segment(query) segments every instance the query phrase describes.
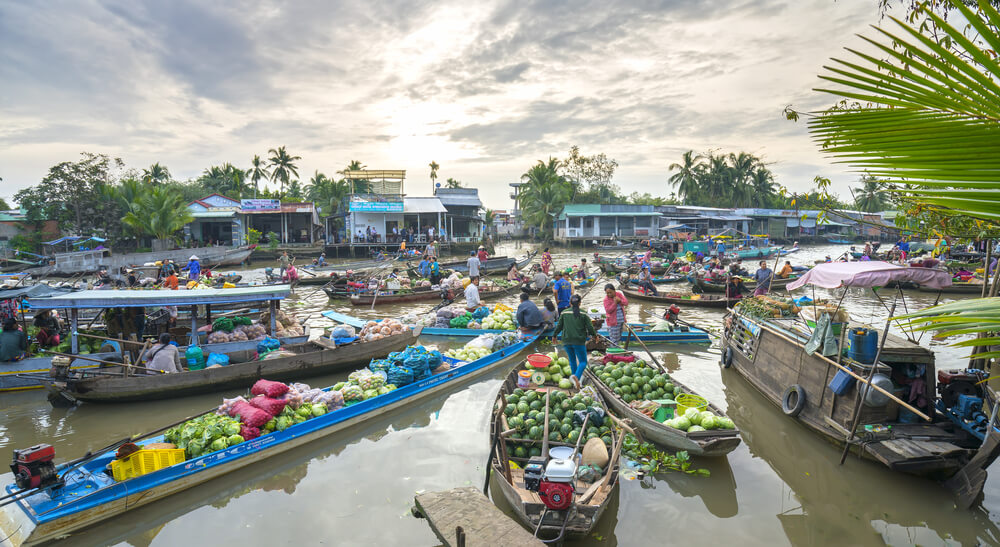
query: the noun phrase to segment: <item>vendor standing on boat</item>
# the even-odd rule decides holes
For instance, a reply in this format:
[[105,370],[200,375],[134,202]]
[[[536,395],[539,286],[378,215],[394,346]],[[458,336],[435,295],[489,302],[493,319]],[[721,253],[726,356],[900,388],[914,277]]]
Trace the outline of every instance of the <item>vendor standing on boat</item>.
[[423,278],[429,278],[431,272],[430,263],[428,260],[426,255],[423,255],[417,269],[418,274]]
[[186,267],[188,271],[188,278],[193,281],[197,281],[199,279],[201,271],[201,266],[198,257],[192,254]]
[[628,304],[628,300],[622,292],[616,290],[613,284],[607,284],[605,287],[605,296],[603,303],[606,314],[606,322],[609,332],[609,338],[612,343],[617,344],[621,342],[621,337],[626,315],[626,308]]
[[8,318],[3,322],[2,332],[0,332],[0,361],[5,362],[18,361],[24,359],[27,355],[27,339],[25,334],[18,326],[16,321],[12,318]]
[[767,294],[770,289],[771,282],[775,273],[768,267],[767,262],[762,260],[759,263],[760,268],[755,272],[754,277],[757,284],[754,294],[754,296],[763,295]]
[[429,270],[429,278],[433,286],[434,285],[439,285],[441,278],[441,273],[440,266],[437,260],[436,256],[430,257]]
[[569,276],[556,270],[555,275],[555,280],[553,288],[553,293],[556,299],[558,313],[561,314],[566,308],[570,307],[570,303],[573,292],[572,283],[566,278]]
[[284,278],[285,273],[288,268],[290,261],[287,251],[283,251],[277,260],[278,260],[280,266],[279,271],[279,278]]
[[581,313],[580,309],[581,297],[577,295],[573,295],[570,302],[571,312],[560,315],[553,334],[553,340],[561,333],[563,347],[567,354],[572,372],[570,379],[579,390],[580,386],[580,380],[587,364],[587,355],[586,344],[589,339],[597,335],[589,316]]
[[46,348],[56,346],[60,343],[60,327],[58,319],[52,315],[52,311],[45,309],[38,312],[33,321],[33,326],[40,328],[35,337],[39,347]]
[[549,252],[549,248],[545,248],[542,254],[541,267],[541,271],[548,275],[550,267],[552,266],[552,257]]
[[480,278],[478,276],[474,276],[465,290],[466,304],[466,309],[471,312],[479,308],[481,302],[478,287]]
[[433,240],[428,243],[425,249],[425,256],[429,258],[435,257],[437,256],[436,241],[437,240]]
[[165,373],[177,373],[183,371],[180,364],[179,352],[177,346],[170,344],[171,335],[168,333],[162,333],[159,337],[158,342],[146,351],[140,358],[140,362],[145,361],[145,367],[149,369],[159,370]]
[[488,254],[484,246],[479,246],[477,255],[479,260],[481,264],[481,268],[485,269],[486,263],[488,259]]
[[480,262],[477,256],[475,251],[470,251],[470,258],[467,260],[468,274],[470,278],[475,278],[479,277],[480,273]]
[[520,294],[520,303],[516,311],[515,317],[521,332],[525,334],[534,334],[541,330],[544,321],[542,313],[537,306],[530,299],[530,295],[527,291]]

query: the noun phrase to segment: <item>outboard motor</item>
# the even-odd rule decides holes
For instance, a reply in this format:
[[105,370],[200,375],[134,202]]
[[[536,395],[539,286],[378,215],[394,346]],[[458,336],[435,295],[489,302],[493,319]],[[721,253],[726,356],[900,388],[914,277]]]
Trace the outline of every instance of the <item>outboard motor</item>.
[[26,449],[14,450],[11,467],[17,486],[23,490],[31,489],[49,486],[60,482],[54,462],[54,447],[47,444],[39,444]]

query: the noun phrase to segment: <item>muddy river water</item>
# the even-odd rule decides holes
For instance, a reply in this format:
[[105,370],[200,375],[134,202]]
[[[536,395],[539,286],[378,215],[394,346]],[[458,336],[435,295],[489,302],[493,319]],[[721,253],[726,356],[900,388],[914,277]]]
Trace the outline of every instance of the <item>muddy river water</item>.
[[[984,502],[970,510],[956,510],[949,494],[935,483],[890,472],[879,466],[854,459],[839,467],[840,452],[787,417],[734,372],[720,370],[717,343],[710,346],[655,346],[652,351],[678,354],[679,364],[672,374],[727,411],[742,431],[744,443],[725,459],[696,459],[696,465],[711,470],[711,478],[665,473],[639,480],[623,480],[619,499],[607,513],[595,535],[580,545],[1000,545],[1000,471],[987,480]],[[359,429],[322,439],[143,508],[62,541],[66,545],[438,545],[426,522],[409,516],[415,492],[482,485],[487,447],[487,425],[490,408],[504,371],[448,394],[398,411]],[[7,451],[45,441],[55,445],[59,461],[76,457],[127,435],[147,431],[216,405],[232,392],[137,404],[52,409],[41,390],[0,395],[0,447]],[[317,313],[330,308],[362,317],[389,317],[432,307],[436,302],[354,309],[346,301],[330,301],[318,287],[299,287],[281,308],[310,317],[313,328],[331,325]],[[843,301],[855,319],[880,325],[887,313],[869,294],[853,289]],[[938,367],[962,366],[962,351],[925,335],[920,341],[938,351]],[[723,312],[693,308],[682,311],[682,319],[718,332]],[[805,249],[789,257],[795,265],[843,252],[843,246],[822,246]],[[647,321],[664,310],[658,304],[635,302],[629,308],[629,321]],[[572,265],[591,253],[579,250],[552,249],[556,266]],[[907,290],[907,303],[911,310],[932,304],[936,295]],[[462,343],[456,340],[425,337],[420,342],[445,348]],[[331,385],[344,374],[305,380],[315,386]],[[271,263],[251,265],[243,275],[263,278],[262,268]],[[596,290],[585,298],[584,306],[596,306],[602,295]],[[528,248],[501,248],[503,254],[521,254]],[[686,283],[667,288],[686,292]]]

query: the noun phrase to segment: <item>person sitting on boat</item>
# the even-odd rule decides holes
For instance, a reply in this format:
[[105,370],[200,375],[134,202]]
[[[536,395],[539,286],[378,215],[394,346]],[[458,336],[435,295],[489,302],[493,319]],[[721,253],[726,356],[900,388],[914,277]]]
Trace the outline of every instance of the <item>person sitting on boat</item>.
[[628,300],[621,291],[617,291],[612,283],[605,286],[605,296],[603,303],[606,314],[606,324],[608,328],[610,341],[614,344],[620,343],[621,339],[621,335],[626,315],[626,309],[628,305]]
[[297,281],[299,278],[297,271],[293,264],[289,264],[284,276],[283,281],[290,283]]
[[534,276],[530,285],[530,289],[536,291],[540,291],[548,285],[548,276],[541,269],[536,267]]
[[784,279],[789,277],[795,271],[790,263],[790,261],[786,261],[782,268],[778,273],[778,277]]
[[559,315],[564,310],[570,306],[570,301],[573,291],[572,285],[567,278],[568,276],[562,272],[556,271],[554,277],[555,281],[552,289],[557,302],[557,307]]
[[481,301],[480,302],[479,287],[480,279],[478,275],[470,278],[472,279],[465,290],[466,306],[467,311],[472,312],[479,308]]
[[643,266],[639,273],[639,287],[648,294],[652,294],[654,296],[658,296],[658,291],[652,281],[652,277],[648,266]]
[[170,343],[171,337],[170,333],[162,333],[159,337],[158,342],[144,352],[140,358],[140,362],[146,361],[144,366],[149,369],[158,370],[165,373],[176,373],[183,372],[181,365],[178,347]]
[[163,288],[171,290],[177,290],[179,286],[179,281],[177,276],[175,272],[171,270],[168,276],[164,279],[163,284]]
[[770,285],[774,275],[774,272],[768,267],[767,262],[763,260],[759,262],[760,268],[754,273],[754,278],[757,283],[757,286],[754,295],[764,295],[768,293],[770,289]]
[[558,313],[555,305],[551,298],[545,298],[543,302],[543,308],[540,309],[543,319],[542,327],[543,331],[549,330],[553,328],[558,317]]
[[571,312],[561,313],[552,336],[554,340],[561,333],[562,345],[568,356],[572,374],[569,378],[579,390],[580,386],[580,379],[587,365],[587,353],[586,344],[589,339],[596,338],[597,334],[589,316],[581,313],[580,306],[582,298],[578,295],[573,295],[570,301]]
[[730,276],[726,282],[725,293],[727,299],[738,299],[743,297],[748,291],[741,278],[737,276]]
[[832,263],[832,260],[830,255],[826,255],[825,258],[825,262],[828,263]]
[[519,272],[516,263],[512,263],[508,270],[507,275],[507,281],[519,282],[523,279]]
[[973,278],[975,274],[962,266],[953,275],[953,279],[958,280],[963,282],[967,282]]
[[5,362],[19,361],[23,359],[27,356],[26,352],[28,347],[26,335],[19,327],[16,321],[12,318],[8,318],[3,322],[2,332],[0,332],[0,361]]
[[429,278],[430,274],[430,263],[425,255],[421,259],[420,263],[418,264],[417,271],[420,276],[424,278]]
[[601,261],[601,259],[598,252],[594,252],[593,255],[593,262],[596,263],[600,263]]
[[469,278],[479,277],[480,273],[480,268],[481,264],[477,256],[475,251],[470,251],[470,256],[467,261],[468,272]]
[[530,299],[530,293],[522,291],[520,295],[520,303],[516,311],[515,317],[521,332],[525,334],[535,334],[541,330],[544,321],[541,310]]
[[198,258],[196,255],[192,255],[189,259],[188,265],[184,268],[188,271],[188,278],[191,280],[198,280],[201,272],[201,266]]
[[58,319],[52,315],[52,310],[45,309],[38,312],[33,321],[33,326],[39,328],[38,333],[34,336],[39,346],[45,348],[56,346],[60,343],[60,325]]
[[585,279],[589,278],[589,267],[586,258],[581,258],[581,264],[578,270],[577,277],[579,279]]
[[321,267],[326,265],[325,253],[321,253],[317,260],[317,265]]

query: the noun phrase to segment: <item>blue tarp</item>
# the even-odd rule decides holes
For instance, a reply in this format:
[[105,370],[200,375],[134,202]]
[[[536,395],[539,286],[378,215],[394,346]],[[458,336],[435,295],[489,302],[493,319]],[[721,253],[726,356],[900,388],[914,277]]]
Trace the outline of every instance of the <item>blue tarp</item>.
[[75,241],[73,242],[84,238],[81,236],[66,236],[47,242],[43,242],[44,245],[54,245],[70,241]]

